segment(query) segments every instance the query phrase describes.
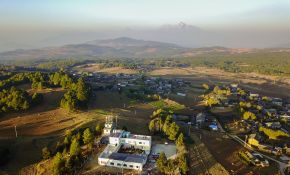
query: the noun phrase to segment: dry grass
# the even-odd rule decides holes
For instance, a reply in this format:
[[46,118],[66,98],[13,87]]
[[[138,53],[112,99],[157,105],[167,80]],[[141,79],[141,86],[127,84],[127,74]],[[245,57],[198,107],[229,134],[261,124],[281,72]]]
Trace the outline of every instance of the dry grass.
[[96,72],[112,74],[120,73],[129,74],[135,74],[139,72],[137,70],[122,68],[124,67],[116,67],[106,68],[102,68],[101,69],[100,64],[93,64],[83,67],[79,68],[79,70],[83,71],[92,72]]

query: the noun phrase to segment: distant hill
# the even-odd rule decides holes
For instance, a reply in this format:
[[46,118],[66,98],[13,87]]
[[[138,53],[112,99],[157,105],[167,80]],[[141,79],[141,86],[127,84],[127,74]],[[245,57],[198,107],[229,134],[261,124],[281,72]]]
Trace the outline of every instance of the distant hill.
[[0,59],[5,60],[12,59],[10,60],[21,59],[38,59],[61,58],[75,58],[84,57],[88,58],[107,57],[115,57],[117,58],[128,57],[132,58],[137,57],[148,57],[171,56],[178,55],[190,49],[173,44],[151,41],[140,40],[124,37],[119,38],[104,40],[96,40],[87,42],[82,44],[78,44],[68,45],[57,47],[49,47],[40,49],[24,50],[18,50],[0,53]]
[[[17,50],[5,52],[0,53],[0,60],[23,60],[56,59],[79,58],[91,59],[102,58],[141,58],[164,57],[189,57],[202,54],[207,54],[220,53],[224,54],[247,53],[258,52],[262,51],[273,52],[278,52],[286,50],[284,49],[261,49],[233,48],[229,48],[216,46],[214,47],[192,48],[188,48],[184,47],[174,44],[162,42],[151,41],[134,39],[126,37],[122,37],[120,38],[111,39],[103,40],[95,40],[80,44],[75,44],[67,45],[56,47],[48,47],[40,49],[22,50]],[[167,28],[171,28],[171,26],[166,26]]]

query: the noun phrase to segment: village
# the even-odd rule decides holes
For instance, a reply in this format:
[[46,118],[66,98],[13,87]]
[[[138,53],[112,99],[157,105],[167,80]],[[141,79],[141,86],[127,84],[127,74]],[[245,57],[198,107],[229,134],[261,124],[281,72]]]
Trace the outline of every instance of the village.
[[[203,83],[204,93],[202,98],[206,108],[198,110],[194,110],[193,114],[172,113],[172,119],[188,134],[197,130],[208,130],[212,132],[223,132],[227,134],[246,148],[248,150],[239,152],[239,157],[243,163],[260,167],[269,167],[273,161],[281,162],[280,166],[285,169],[289,163],[290,145],[289,139],[290,101],[286,99],[264,96],[245,90],[237,84],[232,83],[228,85],[210,86]],[[185,99],[187,95],[187,88],[191,86],[190,82],[181,78],[173,79],[147,76],[140,74],[116,74],[88,73],[85,80],[92,85],[93,89],[97,91],[102,90],[109,90],[127,94],[131,98],[145,102],[149,102],[152,100],[158,100],[162,98],[168,98],[172,93]],[[125,168],[129,165],[123,165],[127,157],[121,156],[123,163],[111,163],[110,161],[99,163],[108,166],[115,166]],[[149,166],[144,164],[147,160],[146,156],[140,159],[138,167],[127,167],[130,169],[138,169]],[[147,157],[155,157],[157,159],[160,152],[150,156],[144,149],[143,152]],[[226,118],[220,115],[224,111],[228,111]],[[124,133],[118,131],[120,138],[124,137]],[[172,144],[172,150],[176,150]],[[77,74],[72,74],[75,76],[81,76]]]
[[[289,123],[290,119],[290,103],[289,99],[285,99],[265,96],[261,96],[260,94],[247,91],[235,84],[231,84],[228,86],[215,86],[210,89],[207,85],[203,85],[208,89],[208,93],[204,95],[204,100],[209,109],[208,111],[212,114],[217,116],[220,122],[220,129],[227,133],[249,148],[250,151],[240,152],[239,154],[242,160],[256,166],[263,166],[261,167],[269,166],[269,161],[266,159],[276,159],[280,162],[284,162],[284,166],[289,166],[290,157],[289,159],[290,151],[290,139],[289,131],[290,127]],[[226,120],[224,115],[219,114],[223,111],[227,111]],[[267,158],[263,157],[259,152],[266,154]]]

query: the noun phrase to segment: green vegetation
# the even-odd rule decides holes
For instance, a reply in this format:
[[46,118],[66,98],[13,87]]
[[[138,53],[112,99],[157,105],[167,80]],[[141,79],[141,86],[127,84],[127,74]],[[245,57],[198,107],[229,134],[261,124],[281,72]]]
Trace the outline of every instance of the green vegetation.
[[150,105],[154,106],[155,108],[168,110],[171,111],[176,111],[181,110],[185,108],[185,106],[178,103],[174,101],[167,99],[161,99],[157,101],[150,102]]
[[61,153],[58,152],[53,158],[52,163],[52,165],[53,175],[59,175],[63,174],[63,171],[64,161],[62,156]]
[[247,111],[245,113],[244,111],[243,118],[245,120],[256,120],[257,117],[256,116],[254,113]]
[[96,135],[101,135],[103,131],[103,129],[102,125],[98,123],[95,128]]
[[172,118],[169,111],[159,109],[155,111],[154,111],[151,117],[152,119],[149,123],[148,127],[150,131],[150,132],[155,133],[160,132],[158,133],[162,133],[167,136],[169,140],[175,141],[177,136],[179,132],[180,134],[180,129],[178,125],[174,122],[172,122]]
[[89,144],[90,148],[93,142],[94,136],[89,128],[88,128],[84,131],[83,136],[83,140],[84,144]]
[[249,165],[251,164],[251,160],[250,159],[245,153],[246,152],[240,151],[238,154],[238,155],[244,164]]
[[[76,131],[67,130],[64,138],[62,142],[57,143],[55,151],[51,151],[51,153],[46,147],[42,149],[44,159],[49,159],[47,158],[52,157],[52,161],[51,168],[53,170],[53,174],[57,175],[68,174],[72,174],[73,169],[75,169],[79,168],[86,155],[87,154],[91,154],[92,150],[93,142],[95,136],[91,131],[89,128],[85,128],[80,131],[76,132]],[[81,149],[81,146],[88,146],[86,147],[90,149],[85,150],[85,151]],[[53,153],[57,153],[54,156]]]
[[39,95],[33,95],[33,97],[30,97],[28,93],[25,91],[13,87],[8,90],[4,89],[4,90],[0,92],[0,113],[11,111],[16,111],[25,110],[29,109],[32,104],[36,104],[36,101],[41,101],[41,98],[39,97],[35,97]]
[[277,140],[277,139],[285,137],[283,138],[289,138],[289,134],[286,133],[281,130],[274,130],[267,128],[263,127],[259,127],[259,131],[262,132],[269,137],[269,139]]
[[65,82],[65,86],[70,86],[70,88],[64,95],[64,96],[61,101],[61,105],[60,106],[65,109],[72,111],[78,109],[80,109],[86,107],[89,99],[90,88],[87,86],[82,78],[80,78],[76,84],[72,83],[70,84],[66,84]]
[[167,159],[167,158],[164,152],[161,152],[161,153],[156,163],[158,171],[163,174],[187,174],[188,170],[189,170],[185,154],[182,154],[175,159]]

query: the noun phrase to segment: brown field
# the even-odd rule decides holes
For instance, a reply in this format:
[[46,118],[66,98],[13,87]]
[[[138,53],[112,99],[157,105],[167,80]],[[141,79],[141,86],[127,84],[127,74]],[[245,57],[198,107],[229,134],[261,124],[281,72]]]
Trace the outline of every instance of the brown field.
[[[71,113],[59,108],[59,102],[64,92],[60,89],[55,89],[51,90],[47,89],[39,92],[44,94],[44,99],[43,103],[25,112],[15,112],[7,114],[0,118],[0,147],[4,147],[9,148],[11,153],[9,162],[0,169],[6,171],[10,174],[16,174],[21,168],[34,163],[41,159],[41,150],[45,145],[53,149],[56,143],[63,135],[65,130],[81,127],[90,124],[94,124],[95,126],[96,121],[101,121],[104,119],[103,115],[92,112]],[[15,138],[15,126],[17,126],[17,130],[18,138]],[[33,90],[27,90],[30,92]]]
[[[149,118],[153,110],[151,106],[146,104],[139,104],[127,98],[125,95],[114,92],[101,91],[97,93],[88,110],[83,112],[71,113],[59,108],[59,101],[63,93],[62,89],[55,89],[51,90],[44,90],[40,92],[44,94],[44,101],[41,105],[37,106],[30,110],[20,113],[9,113],[0,119],[0,146],[9,147],[11,152],[11,158],[9,161],[1,170],[8,172],[10,174],[17,174],[20,169],[27,167],[22,171],[22,174],[32,174],[36,172],[36,169],[46,169],[48,165],[42,161],[40,164],[33,164],[41,160],[41,149],[46,146],[47,146],[53,150],[55,148],[56,142],[62,138],[65,130],[83,127],[94,127],[98,123],[103,123],[106,115],[115,114],[119,115],[118,120],[118,127],[121,128],[125,126],[131,131],[135,133],[144,134],[148,134],[147,125]],[[17,125],[18,138],[15,139],[14,125]],[[28,89],[29,93],[33,91]],[[123,108],[125,103],[125,108]]]
[[80,68],[77,69],[79,70],[89,72],[96,72],[103,73],[114,74],[118,73],[131,74],[135,74],[139,72],[136,70],[123,68],[121,67],[104,68],[100,68],[100,64],[91,64],[89,65],[80,67]]
[[290,97],[290,92],[289,94],[290,88],[290,78],[264,75],[253,73],[231,73],[227,72],[217,69],[202,67],[198,67],[194,68],[163,68],[152,71],[155,74],[149,73],[149,75],[160,76],[166,78],[182,78],[192,82],[192,84],[199,85],[205,83],[213,85],[220,84],[227,84],[235,82],[240,84],[240,86],[248,90],[259,93],[263,95],[278,97]]
[[279,169],[277,164],[273,162],[269,161],[271,166],[262,168],[252,166],[248,166],[242,163],[240,159],[237,154],[240,151],[245,151],[245,150],[242,146],[226,136],[224,134],[215,132],[206,131],[202,131],[201,134],[201,139],[203,143],[205,143],[206,146],[217,161],[221,163],[227,170],[233,174],[250,174],[252,171],[252,174],[259,175],[272,175],[279,174]]

